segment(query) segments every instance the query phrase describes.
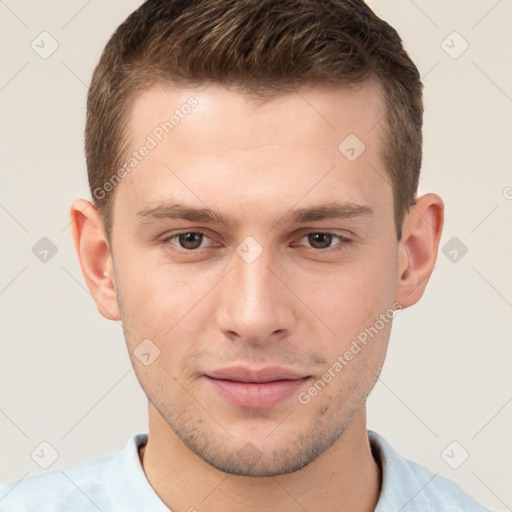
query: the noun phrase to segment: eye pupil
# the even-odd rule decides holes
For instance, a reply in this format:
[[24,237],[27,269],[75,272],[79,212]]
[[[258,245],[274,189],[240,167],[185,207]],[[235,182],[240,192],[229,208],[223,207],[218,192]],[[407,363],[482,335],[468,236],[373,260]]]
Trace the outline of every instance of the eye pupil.
[[312,247],[318,249],[328,248],[332,242],[332,235],[325,233],[312,233],[308,235],[308,240]]
[[178,236],[179,243],[183,248],[188,249],[195,249],[200,247],[202,241],[203,235],[199,233],[189,232],[191,233],[183,233]]

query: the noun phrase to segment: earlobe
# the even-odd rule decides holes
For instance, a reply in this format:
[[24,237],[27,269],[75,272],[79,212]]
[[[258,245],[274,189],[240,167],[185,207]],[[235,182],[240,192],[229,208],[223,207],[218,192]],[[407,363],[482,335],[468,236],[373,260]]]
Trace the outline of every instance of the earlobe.
[[396,299],[404,308],[415,304],[422,296],[435,265],[439,243],[441,236],[444,218],[444,205],[442,199],[435,194],[425,194],[417,199],[416,204],[411,207],[404,220],[402,232],[402,239],[399,244],[398,267],[398,282]]
[[87,285],[95,301],[99,312],[106,318],[112,320],[119,320],[120,316],[115,287],[112,257],[108,241],[100,215],[96,207],[91,203],[83,199],[77,199],[71,206],[70,213],[73,239],[82,271]]

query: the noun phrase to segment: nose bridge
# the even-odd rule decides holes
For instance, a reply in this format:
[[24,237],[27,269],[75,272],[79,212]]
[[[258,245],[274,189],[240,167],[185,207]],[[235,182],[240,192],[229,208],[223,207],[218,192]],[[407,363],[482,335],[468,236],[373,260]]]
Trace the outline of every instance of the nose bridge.
[[270,269],[276,264],[269,249],[255,244],[253,240],[245,240],[237,248],[232,261],[232,270],[226,280],[223,287],[218,319],[220,328],[226,333],[235,333],[247,342],[256,343],[263,341],[274,333],[287,331],[290,327],[294,317],[290,300],[286,295],[283,285]]
[[271,297],[271,289],[276,284],[272,282],[275,278],[269,269],[271,259],[268,254],[261,253],[255,260],[250,262],[241,257],[236,258],[234,264],[235,265],[233,278],[236,282],[235,286],[240,294],[248,311],[256,307],[261,308],[266,302],[267,297]]

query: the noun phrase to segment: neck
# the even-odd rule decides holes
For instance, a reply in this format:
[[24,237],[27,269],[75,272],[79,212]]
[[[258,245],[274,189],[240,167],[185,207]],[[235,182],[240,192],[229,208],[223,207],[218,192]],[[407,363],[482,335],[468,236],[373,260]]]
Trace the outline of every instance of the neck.
[[228,474],[214,468],[188,449],[168,426],[155,409],[149,404],[149,429],[148,442],[141,452],[141,461],[148,480],[162,501],[173,511],[199,510],[205,512],[236,509],[248,512],[269,512],[277,509],[283,512],[300,510],[330,512],[367,512],[375,510],[380,490],[380,473],[378,465],[373,459],[366,430],[365,406],[359,410],[343,433],[331,447],[309,464],[296,472],[274,477],[247,477]]

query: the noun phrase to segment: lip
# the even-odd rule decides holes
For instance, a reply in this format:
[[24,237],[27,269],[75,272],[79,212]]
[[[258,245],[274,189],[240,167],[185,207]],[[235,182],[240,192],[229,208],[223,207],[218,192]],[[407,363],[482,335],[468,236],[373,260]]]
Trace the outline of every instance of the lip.
[[234,366],[209,372],[204,376],[218,394],[233,405],[249,408],[267,408],[272,407],[284,401],[299,390],[311,376],[305,376],[295,371],[281,367],[273,366],[257,369],[252,369],[242,366]]

